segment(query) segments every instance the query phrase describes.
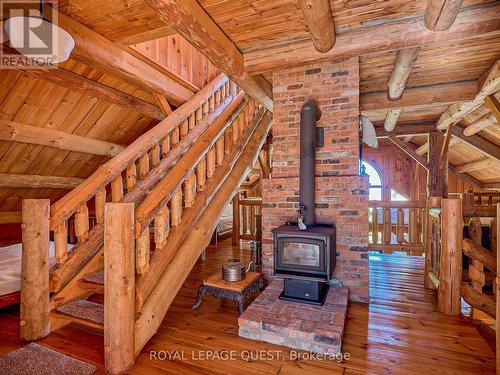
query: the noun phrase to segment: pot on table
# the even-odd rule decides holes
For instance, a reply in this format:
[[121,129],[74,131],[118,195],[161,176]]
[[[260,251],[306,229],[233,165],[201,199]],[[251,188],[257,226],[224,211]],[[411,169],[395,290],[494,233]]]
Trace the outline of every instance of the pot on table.
[[244,266],[240,259],[228,259],[222,266],[222,277],[224,281],[233,282],[240,281],[246,278],[246,273],[250,270],[250,267],[253,262],[252,260],[247,266]]

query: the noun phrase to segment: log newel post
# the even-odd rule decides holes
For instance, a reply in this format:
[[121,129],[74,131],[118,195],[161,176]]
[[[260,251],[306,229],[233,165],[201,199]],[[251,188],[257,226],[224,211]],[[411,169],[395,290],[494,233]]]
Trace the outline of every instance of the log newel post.
[[27,341],[33,341],[47,336],[50,332],[49,278],[49,231],[50,209],[50,200],[44,199],[24,199],[22,203],[22,265],[20,316],[20,339]]
[[134,364],[135,357],[134,344],[134,329],[135,319],[134,312],[135,290],[134,208],[134,204],[130,203],[106,203],[105,208],[104,239],[104,268],[105,278],[104,331],[105,365],[107,372],[114,374],[126,371]]
[[459,316],[461,312],[461,296],[460,289],[462,277],[462,258],[463,224],[462,203],[462,199],[442,199],[441,204],[441,240],[442,244],[440,268],[438,298],[438,311],[451,316]]

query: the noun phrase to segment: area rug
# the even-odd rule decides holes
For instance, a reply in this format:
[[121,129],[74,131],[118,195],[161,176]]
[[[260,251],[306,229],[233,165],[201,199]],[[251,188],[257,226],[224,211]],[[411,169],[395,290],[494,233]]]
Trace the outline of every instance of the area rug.
[[94,374],[98,369],[94,366],[73,358],[34,343],[31,343],[24,347],[0,357],[0,375],[89,375]]

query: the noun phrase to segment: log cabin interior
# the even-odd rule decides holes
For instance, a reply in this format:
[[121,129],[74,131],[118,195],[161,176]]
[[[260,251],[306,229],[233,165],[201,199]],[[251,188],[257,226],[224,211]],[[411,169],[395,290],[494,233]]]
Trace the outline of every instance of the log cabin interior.
[[493,0],[52,0],[0,1],[0,374],[388,374],[500,374],[500,324],[495,320],[500,311],[500,220],[500,2]]

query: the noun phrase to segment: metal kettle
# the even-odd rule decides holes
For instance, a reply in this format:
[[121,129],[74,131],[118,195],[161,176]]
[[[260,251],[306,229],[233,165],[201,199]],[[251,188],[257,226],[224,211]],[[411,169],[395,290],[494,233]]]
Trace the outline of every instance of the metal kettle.
[[249,271],[253,261],[249,262],[249,264],[245,267],[242,263],[240,259],[228,259],[222,266],[222,277],[224,281],[233,282],[244,280],[248,271]]

